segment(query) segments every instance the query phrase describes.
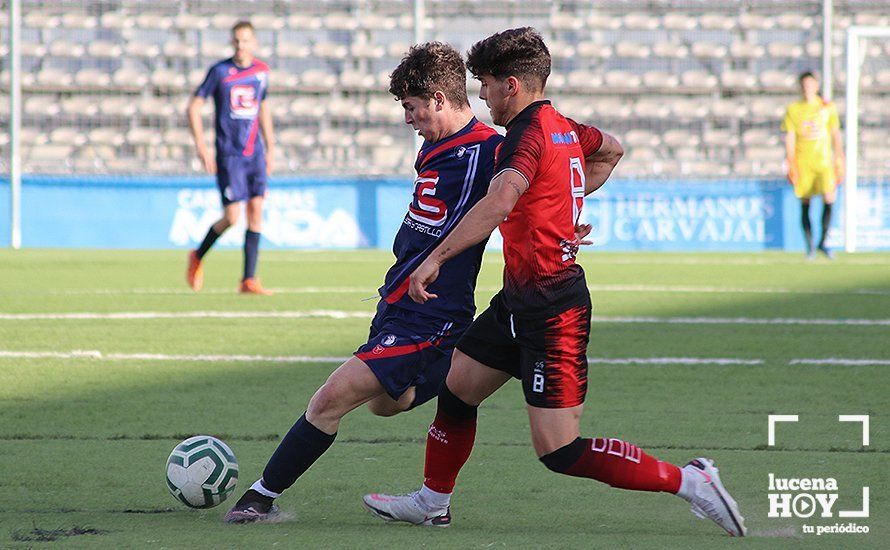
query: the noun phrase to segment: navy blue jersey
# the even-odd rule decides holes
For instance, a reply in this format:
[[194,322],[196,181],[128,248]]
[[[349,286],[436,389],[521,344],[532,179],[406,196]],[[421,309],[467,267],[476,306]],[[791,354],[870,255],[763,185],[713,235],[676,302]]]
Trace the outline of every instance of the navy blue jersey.
[[195,92],[195,95],[205,98],[212,95],[215,107],[216,155],[222,157],[234,155],[248,157],[263,154],[263,144],[258,135],[259,125],[259,108],[267,93],[269,66],[256,58],[248,67],[240,67],[230,58],[219,62],[210,68],[203,82]]
[[469,124],[455,134],[435,143],[425,143],[419,152],[415,166],[417,177],[414,184],[414,195],[392,247],[397,261],[386,274],[385,283],[379,290],[381,297],[390,304],[429,315],[458,321],[471,320],[475,312],[474,292],[485,243],[481,243],[457,255],[442,266],[438,278],[426,289],[439,297],[422,304],[415,303],[407,293],[410,275],[480,199],[486,195],[494,171],[494,152],[504,139],[491,128],[473,118]]

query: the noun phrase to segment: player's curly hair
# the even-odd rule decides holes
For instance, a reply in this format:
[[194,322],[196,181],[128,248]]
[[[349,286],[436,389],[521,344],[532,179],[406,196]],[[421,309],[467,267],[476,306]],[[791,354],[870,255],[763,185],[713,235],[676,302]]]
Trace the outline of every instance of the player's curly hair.
[[543,89],[551,71],[551,57],[549,51],[540,34],[533,27],[523,27],[499,32],[474,44],[468,52],[467,67],[474,77],[478,78],[488,74],[499,80],[514,76],[531,89],[539,91]]
[[460,53],[450,45],[440,42],[429,42],[412,46],[395,70],[390,75],[390,83],[389,92],[399,100],[412,96],[430,100],[436,91],[441,91],[456,107],[469,107],[466,89],[466,67]]

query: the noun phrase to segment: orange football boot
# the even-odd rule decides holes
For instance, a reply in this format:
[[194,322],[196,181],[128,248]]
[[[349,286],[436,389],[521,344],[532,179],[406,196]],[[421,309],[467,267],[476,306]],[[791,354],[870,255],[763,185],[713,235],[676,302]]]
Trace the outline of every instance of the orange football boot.
[[273,292],[264,288],[259,279],[254,277],[245,279],[241,282],[240,289],[240,293],[247,294],[268,295],[272,295]]
[[203,288],[204,277],[203,276],[203,268],[201,264],[201,260],[197,257],[196,251],[193,250],[189,252],[188,261],[188,266],[186,276],[187,283],[191,287],[193,291],[198,292]]

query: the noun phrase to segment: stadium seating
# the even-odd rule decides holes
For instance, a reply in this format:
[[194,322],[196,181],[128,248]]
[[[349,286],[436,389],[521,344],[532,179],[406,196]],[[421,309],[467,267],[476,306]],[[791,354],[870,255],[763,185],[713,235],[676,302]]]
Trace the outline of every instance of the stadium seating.
[[[293,155],[279,163],[289,171],[352,169],[359,158],[367,172],[410,171],[415,141],[399,104],[388,95],[389,74],[414,41],[412,14],[399,1],[311,0],[284,9],[274,1],[191,3],[175,0],[110,0],[98,4],[36,0],[23,5],[23,107],[29,147],[28,165],[44,170],[93,169],[197,169],[183,111],[188,98],[212,62],[231,54],[228,31],[237,20],[249,17],[258,30],[260,57],[271,66],[270,93],[282,154]],[[526,21],[542,30],[553,56],[553,72],[547,85],[558,106],[577,119],[595,122],[622,138],[628,152],[620,173],[631,175],[669,175],[673,169],[689,175],[757,174],[756,170],[782,170],[779,124],[786,105],[797,96],[797,74],[818,67],[822,48],[820,7],[789,0],[770,2],[706,2],[695,0],[612,0],[590,4],[549,0],[460,2],[427,0],[426,37],[453,42],[463,51],[492,29]],[[875,40],[866,48],[861,82],[861,117],[864,158],[877,167],[888,148],[886,128],[890,125],[890,40]],[[887,26],[890,18],[881,0],[836,3],[835,83],[845,83],[843,32],[850,24]],[[0,121],[8,121],[8,106],[0,97]],[[37,151],[35,139],[53,147],[50,151]],[[475,96],[479,84],[470,78],[468,89]],[[9,83],[8,67],[3,67],[0,82]]]

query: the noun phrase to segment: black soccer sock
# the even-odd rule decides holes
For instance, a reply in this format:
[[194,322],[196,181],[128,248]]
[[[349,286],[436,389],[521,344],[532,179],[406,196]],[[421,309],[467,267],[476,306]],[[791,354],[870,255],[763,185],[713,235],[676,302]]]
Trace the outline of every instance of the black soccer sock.
[[245,233],[244,248],[244,279],[252,278],[255,276],[258,257],[259,245],[261,234],[248,229]]
[[828,232],[830,228],[831,223],[832,211],[832,204],[826,203],[825,202],[824,207],[822,214],[822,231],[820,241],[818,247],[823,250],[825,249],[825,244]]
[[331,445],[336,437],[336,433],[331,435],[324,433],[309,422],[304,413],[285,436],[272,456],[263,471],[262,482],[263,486],[274,493],[280,493],[292,486],[295,482]]
[[217,233],[213,226],[211,226],[206,235],[204,239],[199,247],[196,251],[196,255],[198,259],[202,259],[221,235],[221,233]]
[[806,245],[806,249],[808,253],[812,251],[813,246],[812,241],[812,232],[809,212],[810,204],[809,202],[801,202],[801,219]]

